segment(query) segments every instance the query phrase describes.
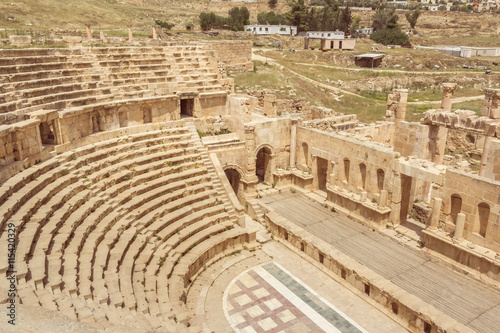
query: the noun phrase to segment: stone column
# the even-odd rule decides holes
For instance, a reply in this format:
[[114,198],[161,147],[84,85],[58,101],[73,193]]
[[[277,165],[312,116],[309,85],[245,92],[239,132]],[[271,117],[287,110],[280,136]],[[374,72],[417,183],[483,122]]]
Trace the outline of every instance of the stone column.
[[407,103],[408,93],[408,89],[393,89],[392,93],[388,95],[387,101],[386,120],[389,121],[394,121],[399,122],[405,120]]
[[483,116],[495,119],[499,119],[500,117],[500,89],[485,89],[485,94],[484,103],[482,111],[482,116]]
[[242,182],[246,184],[246,191],[245,195],[252,197],[255,195],[256,189],[256,185],[258,182],[258,178],[256,175],[255,141],[255,126],[249,125],[245,125],[244,130],[246,150],[246,173],[242,179]]
[[380,193],[379,205],[381,208],[385,208],[387,205],[387,199],[388,195],[387,190],[381,190]]
[[87,37],[90,41],[92,38],[92,32],[90,24],[86,24],[86,26],[85,24],[86,28]]
[[105,36],[104,31],[100,31],[100,39],[103,41],[105,41]]
[[458,213],[456,221],[454,236],[454,238],[458,240],[462,239],[463,235],[464,228],[465,224],[465,218],[467,216],[463,213]]
[[291,120],[291,128],[290,149],[290,168],[294,169],[296,166],[296,140],[297,126],[298,120],[294,118],[294,119]]
[[128,42],[131,43],[133,38],[132,31],[132,25],[128,25]]
[[399,98],[397,106],[396,122],[405,121],[408,93],[408,89],[395,89],[395,91],[399,94]]
[[452,105],[451,100],[455,91],[457,84],[455,83],[443,83],[442,85],[443,95],[441,104],[441,108],[445,111],[451,111],[451,107]]
[[446,142],[447,138],[448,128],[441,126],[435,125],[431,125],[429,132],[430,139],[429,148],[430,160],[435,163],[443,163],[445,149],[446,147]]
[[274,94],[265,94],[264,97],[264,114],[269,117],[276,117],[277,114],[276,109],[277,108],[276,97]]
[[429,229],[433,229],[433,230],[437,229],[439,221],[440,214],[442,203],[442,199],[440,198],[435,198],[434,201],[431,218],[429,226]]
[[491,136],[485,136],[484,139],[484,143],[482,151],[480,166],[478,174],[480,175],[478,176],[484,176],[486,166],[487,162],[490,145],[492,138]]
[[329,176],[329,184],[333,186],[334,185],[336,185],[336,176],[337,170],[335,169],[336,165],[336,163],[335,162],[331,162],[331,172]]
[[155,25],[152,26],[153,32],[153,39],[156,39],[154,40],[158,39],[157,28],[157,26]]
[[317,158],[315,155],[311,155],[311,160],[312,166],[311,171],[313,178],[312,191],[316,190],[319,188],[318,183],[318,177],[317,172],[318,174],[317,162]]
[[304,40],[304,49],[306,49],[306,51],[309,47],[309,38],[305,37]]

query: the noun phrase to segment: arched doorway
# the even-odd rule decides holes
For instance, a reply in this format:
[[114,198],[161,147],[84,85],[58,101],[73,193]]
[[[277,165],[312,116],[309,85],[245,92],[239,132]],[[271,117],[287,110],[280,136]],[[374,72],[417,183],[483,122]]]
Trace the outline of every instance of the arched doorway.
[[272,154],[271,150],[267,147],[262,147],[258,152],[256,158],[256,175],[260,182],[266,182],[270,185],[272,182],[272,173],[271,166]]
[[302,151],[301,162],[307,167],[309,167],[309,159],[308,144],[305,142],[303,142],[302,145]]
[[232,168],[228,168],[224,170],[226,176],[235,194],[238,195],[238,191],[239,189],[241,176],[239,172],[236,169]]
[[480,236],[485,237],[487,229],[490,212],[490,206],[483,202],[478,205],[478,212],[477,216],[478,224],[477,222],[476,232],[478,232]]

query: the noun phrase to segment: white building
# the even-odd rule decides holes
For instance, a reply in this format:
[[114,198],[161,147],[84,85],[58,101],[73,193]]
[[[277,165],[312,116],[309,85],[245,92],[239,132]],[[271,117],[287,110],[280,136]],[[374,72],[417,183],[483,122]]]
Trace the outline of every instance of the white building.
[[289,35],[297,35],[297,26],[279,25],[261,25],[255,24],[257,25],[245,25],[244,27],[245,31],[250,32],[257,35],[268,35],[272,34]]
[[310,38],[329,39],[344,39],[346,34],[342,31],[337,31],[339,30],[335,31],[320,31],[308,32],[306,33],[306,37]]
[[358,35],[359,34],[370,35],[373,33],[373,27],[368,27],[364,28],[361,28],[357,30]]
[[396,0],[394,1],[389,1],[385,4],[389,5],[402,6],[407,6],[408,4],[408,2],[406,1]]

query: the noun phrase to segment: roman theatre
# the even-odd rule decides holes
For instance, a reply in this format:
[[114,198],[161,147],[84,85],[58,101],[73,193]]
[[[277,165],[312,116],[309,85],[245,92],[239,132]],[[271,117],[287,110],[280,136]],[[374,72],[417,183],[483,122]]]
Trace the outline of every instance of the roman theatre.
[[[1,49],[0,54],[0,274],[1,331],[8,332],[234,332],[497,332],[500,321],[500,129],[500,90],[486,89],[481,117],[469,110],[451,110],[455,84],[444,83],[441,108],[427,111],[420,122],[405,122],[408,90],[395,88],[388,97],[386,118],[372,124],[362,124],[354,116],[307,104],[298,107],[265,91],[258,96],[237,94],[227,71],[252,71],[251,42],[242,40],[196,42],[151,40],[141,46]],[[472,171],[462,155],[447,155],[447,138],[460,132],[475,142],[473,154],[480,162],[479,170]],[[9,303],[16,305],[16,326],[8,324]],[[8,278],[15,275],[16,297],[10,297]]]

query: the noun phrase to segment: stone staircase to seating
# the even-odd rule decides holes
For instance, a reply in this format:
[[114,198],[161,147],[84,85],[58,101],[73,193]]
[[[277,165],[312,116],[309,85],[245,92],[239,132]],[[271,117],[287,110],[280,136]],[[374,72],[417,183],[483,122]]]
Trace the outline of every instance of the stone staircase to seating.
[[8,124],[23,120],[31,112],[41,110],[56,110],[119,100],[173,94],[180,92],[214,92],[223,90],[216,59],[201,46],[175,45],[156,47],[85,48],[77,49],[38,49],[0,50],[0,124]]
[[[124,323],[141,330],[159,328],[174,332],[187,326],[192,315],[185,306],[186,296],[192,281],[208,263],[254,239],[255,235],[238,226],[238,217],[220,182],[192,123],[181,124],[176,127],[133,134],[105,140],[68,151],[33,166],[12,177],[0,186],[0,243],[7,244],[6,223],[15,223],[17,232],[16,266],[18,282],[18,293],[23,304],[38,305],[101,329]],[[6,274],[8,268],[6,246],[0,249],[0,274]]]

